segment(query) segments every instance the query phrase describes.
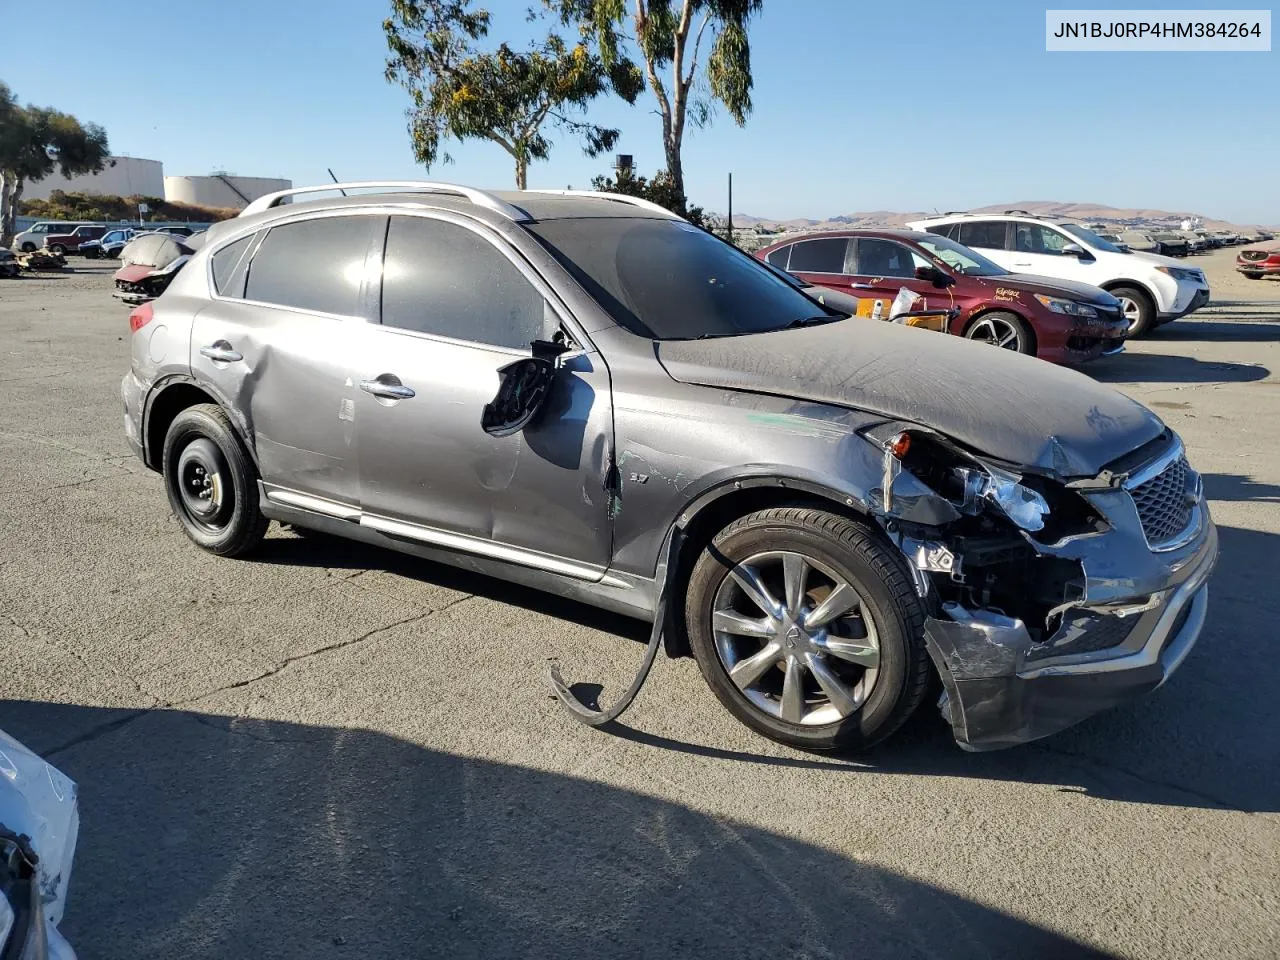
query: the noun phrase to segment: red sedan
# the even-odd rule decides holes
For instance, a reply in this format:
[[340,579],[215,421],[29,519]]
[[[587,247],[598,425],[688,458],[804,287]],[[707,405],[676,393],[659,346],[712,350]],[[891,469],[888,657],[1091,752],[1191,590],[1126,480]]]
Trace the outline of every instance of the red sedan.
[[918,309],[960,308],[948,332],[1057,363],[1078,363],[1121,350],[1128,327],[1117,299],[1093,285],[1061,279],[1013,274],[974,251],[942,236],[921,232],[887,229],[827,232],[786,240],[758,251],[755,256],[810,283],[848,293],[859,299],[883,300],[883,314],[887,320],[890,305],[903,286],[924,298]]
[[1247,278],[1254,279],[1280,275],[1280,241],[1271,241],[1252,245],[1241,249],[1237,257],[1237,270]]

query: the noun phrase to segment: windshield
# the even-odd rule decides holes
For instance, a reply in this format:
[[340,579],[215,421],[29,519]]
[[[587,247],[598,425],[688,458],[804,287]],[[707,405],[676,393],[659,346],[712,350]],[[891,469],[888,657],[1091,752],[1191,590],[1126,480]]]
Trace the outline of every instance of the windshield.
[[994,276],[1007,275],[1009,271],[973,250],[945,237],[930,234],[915,241],[925,250],[942,261],[953,270],[968,276]]
[[1127,252],[1120,249],[1110,242],[1103,239],[1094,233],[1083,227],[1074,224],[1060,223],[1058,227],[1097,250],[1114,253],[1120,253]]
[[611,217],[553,220],[528,225],[529,230],[619,324],[634,333],[655,340],[694,339],[762,333],[805,323],[842,319],[844,315],[827,310],[759,262],[729,244],[689,224],[673,220]]

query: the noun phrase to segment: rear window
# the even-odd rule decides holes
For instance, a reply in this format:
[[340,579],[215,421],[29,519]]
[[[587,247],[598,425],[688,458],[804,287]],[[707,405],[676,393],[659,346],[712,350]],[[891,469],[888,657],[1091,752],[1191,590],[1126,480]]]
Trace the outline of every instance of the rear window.
[[787,268],[790,272],[843,274],[845,268],[845,263],[848,240],[844,238],[825,238],[798,242],[792,246],[791,257]]
[[664,219],[609,217],[603,218],[550,220],[528,225],[528,229],[620,325],[634,333],[653,339],[693,339],[767,332],[810,321],[838,319],[844,316],[825,309],[758,261],[716,237],[686,223]]
[[239,298],[244,296],[245,265],[241,262],[254,235],[252,234],[223,247],[211,257],[211,265],[215,289],[219,295]]
[[989,249],[1004,249],[1006,245],[1006,224],[1002,221],[976,221],[961,223],[957,239],[964,246]]
[[272,228],[259,246],[250,265],[246,294],[249,300],[344,316],[361,316],[360,299],[366,258],[376,229],[385,223],[384,218],[372,216],[338,216],[294,222]]

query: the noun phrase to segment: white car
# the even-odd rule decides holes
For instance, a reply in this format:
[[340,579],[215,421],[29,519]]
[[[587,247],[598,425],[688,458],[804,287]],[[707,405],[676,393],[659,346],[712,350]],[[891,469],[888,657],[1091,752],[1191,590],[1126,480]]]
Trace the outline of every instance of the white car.
[[57,926],[63,915],[79,826],[76,783],[0,730],[0,957],[24,960],[75,960],[75,952],[61,935]]
[[954,214],[911,222],[908,227],[946,236],[976,250],[1012,272],[1087,282],[1105,290],[1121,300],[1129,324],[1129,337],[1136,337],[1159,325],[1183,317],[1209,302],[1210,288],[1202,270],[1181,265],[1177,260],[1155,254],[1123,250],[1076,223],[1067,220],[1039,217],[1016,210],[1000,214]]
[[93,226],[93,223],[84,221],[38,221],[27,230],[20,233],[15,237],[12,245],[13,249],[23,252],[31,252],[44,246],[46,238],[50,235],[69,234],[76,228],[82,226]]

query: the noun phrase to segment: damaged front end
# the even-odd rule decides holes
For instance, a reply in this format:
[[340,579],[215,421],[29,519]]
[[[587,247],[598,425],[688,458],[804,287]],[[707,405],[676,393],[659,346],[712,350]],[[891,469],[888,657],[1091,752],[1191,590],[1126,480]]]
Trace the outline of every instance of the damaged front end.
[[1114,705],[1155,689],[1181,664],[1204,624],[1208,578],[1217,557],[1217,539],[1197,473],[1188,466],[1180,439],[1168,431],[1089,478],[1060,477],[992,461],[929,429],[888,421],[864,432],[883,449],[883,479],[875,493],[878,520],[910,562],[918,591],[931,603],[924,638],[945,687],[939,707],[962,747],[973,750],[997,749],[1047,736]]
[[75,960],[75,952],[57,930],[65,905],[79,823],[75,783],[0,730],[0,956],[20,960]]

